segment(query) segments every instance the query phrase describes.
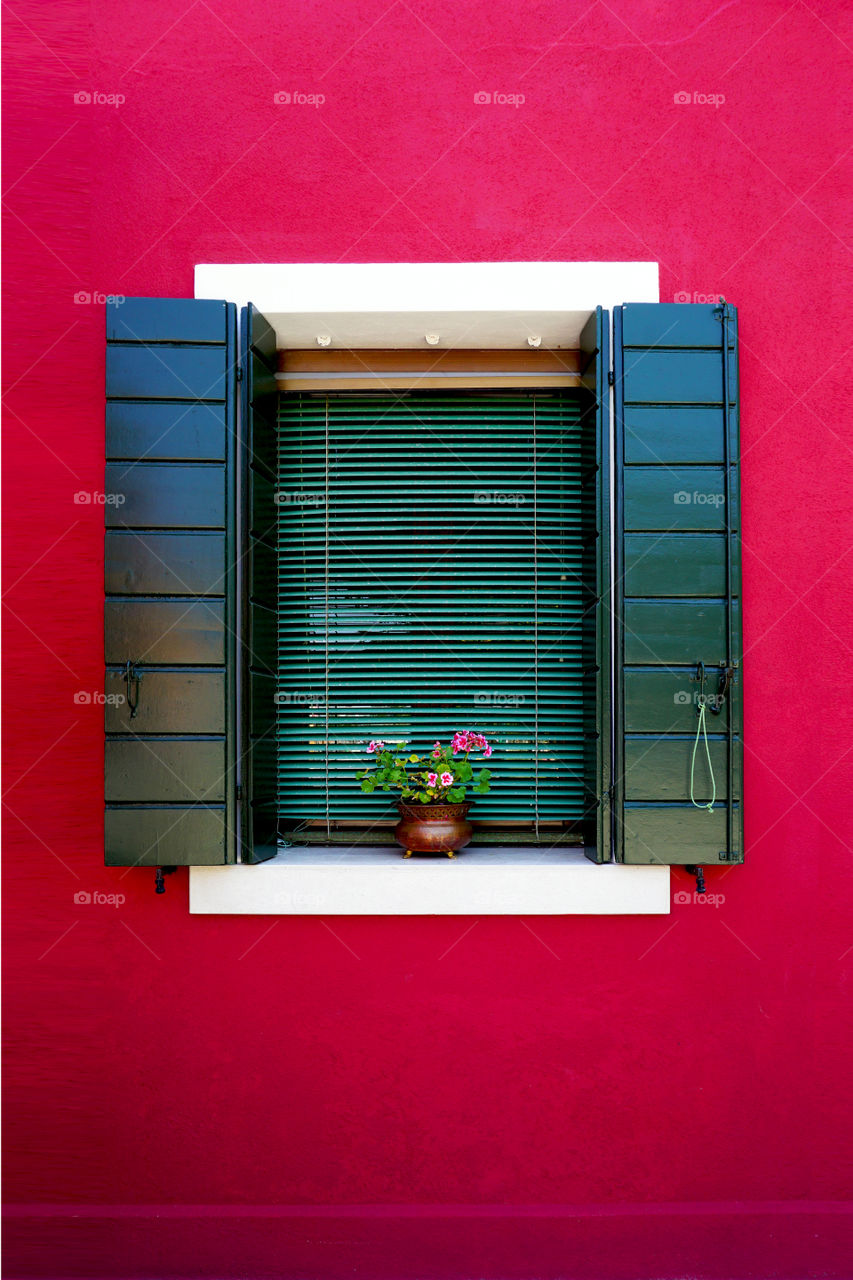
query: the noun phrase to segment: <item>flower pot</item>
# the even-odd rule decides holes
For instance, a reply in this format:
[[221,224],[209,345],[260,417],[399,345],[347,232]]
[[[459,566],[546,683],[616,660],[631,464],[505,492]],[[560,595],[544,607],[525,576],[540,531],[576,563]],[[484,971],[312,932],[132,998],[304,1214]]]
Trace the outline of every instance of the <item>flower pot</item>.
[[397,807],[401,817],[395,831],[395,838],[405,851],[405,858],[415,854],[443,854],[451,857],[470,842],[473,832],[472,824],[466,818],[472,802],[449,804],[426,804],[398,801]]

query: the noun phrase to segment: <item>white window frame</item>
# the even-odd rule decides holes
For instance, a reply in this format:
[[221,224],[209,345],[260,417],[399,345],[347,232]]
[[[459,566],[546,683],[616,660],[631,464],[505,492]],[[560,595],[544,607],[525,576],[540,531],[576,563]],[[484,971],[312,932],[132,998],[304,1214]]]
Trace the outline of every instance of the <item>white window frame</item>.
[[[281,347],[316,347],[319,335],[344,348],[427,348],[426,334],[438,335],[440,347],[488,348],[527,347],[529,338],[540,338],[542,347],[575,348],[582,326],[598,305],[610,311],[622,303],[660,301],[658,264],[649,262],[202,264],[195,268],[195,297],[229,300],[240,307],[253,303],[275,328]],[[591,863],[578,849],[472,848],[455,860],[395,858],[389,847],[345,851],[340,846],[293,848],[264,864],[190,868],[190,913],[299,915],[304,914],[668,914],[670,907],[670,867]]]

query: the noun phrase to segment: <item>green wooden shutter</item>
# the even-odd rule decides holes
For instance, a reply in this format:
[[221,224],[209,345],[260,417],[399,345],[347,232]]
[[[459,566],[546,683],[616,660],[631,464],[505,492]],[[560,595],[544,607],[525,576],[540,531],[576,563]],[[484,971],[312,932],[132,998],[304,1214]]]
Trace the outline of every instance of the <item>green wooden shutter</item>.
[[276,619],[278,600],[275,487],[276,479],[277,425],[276,334],[262,315],[251,305],[241,313],[241,333],[243,380],[242,415],[242,499],[244,516],[240,575],[243,605],[242,690],[242,750],[239,765],[242,811],[243,859],[259,862],[275,856],[277,821],[275,713]]
[[[742,861],[742,720],[738,666],[741,653],[739,539],[738,377],[735,309],[726,305],[636,304],[616,309],[614,326],[617,622],[614,769],[617,859],[631,863],[711,864]],[[711,703],[731,673],[720,715],[706,714],[717,800],[711,812],[690,803],[691,759],[698,721],[700,662],[707,672],[704,693]],[[712,784],[702,745],[696,753],[695,798],[709,802]]]
[[477,728],[496,740],[494,791],[477,799],[475,818],[498,821],[580,824],[584,813],[584,685],[582,668],[583,568],[581,493],[581,405],[577,391],[284,394],[280,411],[280,487],[279,766],[282,815],[290,821],[372,821],[393,815],[393,795],[362,796],[355,778],[370,737],[407,741],[421,751],[457,729]]
[[598,307],[581,333],[580,346],[583,389],[581,422],[583,577],[583,713],[585,794],[583,833],[586,856],[599,863],[611,860],[612,852],[610,793],[611,779],[611,633],[610,470],[609,313]]
[[105,677],[105,858],[107,865],[212,865],[236,858],[235,730],[236,628],[234,567],[236,465],[236,316],[234,306],[218,301],[131,298],[107,306],[106,394]]

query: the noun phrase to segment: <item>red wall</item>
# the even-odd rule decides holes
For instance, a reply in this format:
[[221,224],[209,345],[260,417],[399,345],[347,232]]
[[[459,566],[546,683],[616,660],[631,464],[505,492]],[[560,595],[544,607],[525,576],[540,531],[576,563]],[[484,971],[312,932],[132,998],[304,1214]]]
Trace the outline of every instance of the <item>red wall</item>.
[[[13,1269],[41,1275],[845,1275],[837,1203],[849,1194],[850,855],[850,432],[846,401],[842,106],[851,10],[840,3],[599,0],[558,6],[366,0],[339,5],[225,0],[65,3],[13,0],[7,11],[6,503],[6,662],[7,1196],[15,1203]],[[152,873],[102,868],[102,708],[74,700],[101,689],[102,509],[73,499],[103,486],[103,305],[74,301],[78,292],[192,296],[196,261],[649,259],[661,262],[661,295],[722,293],[741,310],[747,865],[707,876],[723,905],[676,905],[670,918],[219,918],[188,915],[186,871],[155,898]],[[522,106],[474,105],[478,89],[526,95]],[[274,104],[281,90],[325,94],[322,107]],[[76,905],[78,890],[125,894],[121,906]],[[676,92],[724,95],[723,104],[675,103]],[[294,1206],[374,1206],[304,1218]],[[74,102],[77,92],[125,95],[121,104]]]

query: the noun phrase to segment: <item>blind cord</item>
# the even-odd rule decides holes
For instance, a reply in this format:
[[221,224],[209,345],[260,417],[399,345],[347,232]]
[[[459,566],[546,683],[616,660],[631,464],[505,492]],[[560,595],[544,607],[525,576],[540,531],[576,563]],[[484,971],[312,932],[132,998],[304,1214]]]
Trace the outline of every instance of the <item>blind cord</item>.
[[329,778],[330,760],[329,737],[329,545],[330,520],[329,507],[330,488],[329,465],[329,399],[327,394],[325,398],[324,469],[325,486],[324,505],[324,739],[325,761],[324,775],[325,781],[325,813],[327,838],[330,838],[330,791]]
[[538,467],[538,452],[536,406],[535,393],[532,398],[533,420],[533,519],[534,611],[534,784],[535,836],[539,839],[540,829],[539,758],[539,643],[538,620]]

